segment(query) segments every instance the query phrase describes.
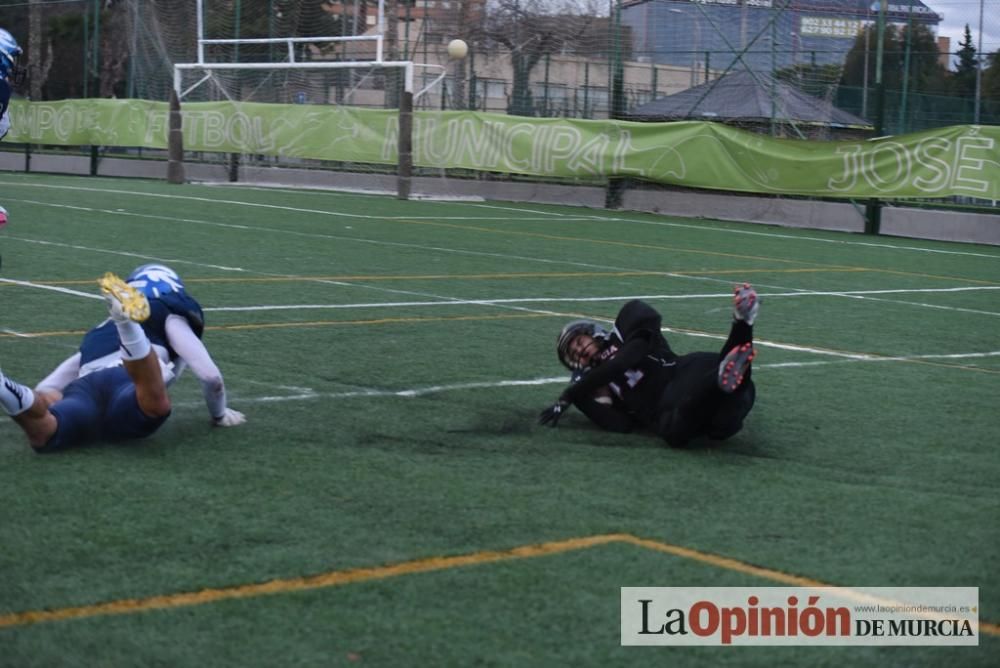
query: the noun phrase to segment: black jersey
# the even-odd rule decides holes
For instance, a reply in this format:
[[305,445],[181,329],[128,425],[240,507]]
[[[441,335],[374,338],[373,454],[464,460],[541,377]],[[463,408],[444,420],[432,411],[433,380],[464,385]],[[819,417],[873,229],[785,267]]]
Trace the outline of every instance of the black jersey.
[[623,306],[618,315],[608,345],[601,354],[600,359],[612,359],[630,344],[642,343],[642,354],[632,354],[633,361],[607,385],[615,398],[641,421],[648,424],[654,420],[665,386],[673,378],[677,357],[662,334],[662,319],[659,313],[648,304],[640,300],[632,300]]
[[617,316],[614,329],[600,352],[596,356],[597,362],[579,381],[566,390],[565,398],[575,404],[588,415],[592,412],[587,405],[599,388],[607,387],[612,394],[612,408],[619,413],[624,413],[646,427],[655,424],[665,387],[672,379],[676,368],[677,356],[670,348],[661,332],[662,318],[656,310],[641,300],[632,300],[624,305]]

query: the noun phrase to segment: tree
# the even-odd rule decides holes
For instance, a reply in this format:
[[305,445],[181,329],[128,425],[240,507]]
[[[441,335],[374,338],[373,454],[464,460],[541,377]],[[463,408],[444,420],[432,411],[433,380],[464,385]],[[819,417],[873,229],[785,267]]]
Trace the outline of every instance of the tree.
[[988,65],[982,75],[982,83],[981,93],[984,111],[993,119],[983,121],[995,124],[1000,123],[1000,50],[989,55],[987,59]]
[[41,4],[39,0],[31,0],[29,11],[28,43],[29,79],[30,95],[31,99],[42,100],[42,88],[47,78],[51,67],[52,55],[51,42],[45,42],[42,38],[42,25],[43,21]]
[[[907,87],[910,92],[931,93],[947,93],[948,84],[946,71],[939,61],[940,54],[933,34],[924,24],[912,23],[908,26],[898,27],[888,24],[885,30],[883,52],[883,83],[887,90],[902,90],[903,78],[907,76]],[[841,85],[860,88],[866,84],[870,89],[874,87],[876,80],[876,69],[877,27],[871,26],[864,32],[859,34],[847,55],[841,79]],[[866,83],[865,76],[866,45],[868,74]],[[907,51],[909,51],[909,63],[907,68]]]
[[952,76],[952,92],[957,95],[968,97],[973,97],[975,93],[977,62],[977,53],[973,43],[971,32],[968,24],[966,24],[963,38],[959,45],[957,53],[956,71]]
[[[866,83],[869,88],[874,87],[876,80],[877,56],[876,58],[878,30],[873,24],[860,33],[846,56],[841,82],[842,86],[863,87]],[[883,68],[882,77],[883,85],[888,89],[898,89],[901,83],[902,61],[902,49],[900,43],[900,32],[891,24],[885,26],[883,45]],[[867,61],[867,79],[865,75],[865,67]]]
[[[463,58],[454,63],[454,87],[452,91],[452,108],[461,109],[467,106],[465,83],[467,71],[467,59]],[[468,42],[467,27],[471,25],[478,5],[474,8],[472,0],[458,0],[459,5],[458,16],[458,29],[461,33],[455,33],[456,37],[464,39]]]
[[118,3],[106,4],[100,49],[99,97],[124,97],[128,94],[126,88],[130,55],[130,40],[122,39],[121,35],[128,35],[131,29],[129,15],[131,8],[128,3]]
[[512,89],[508,107],[508,114],[529,116],[534,114],[530,80],[532,71],[545,57],[565,51],[573,51],[596,19],[597,8],[593,0],[560,0],[556,2],[545,0],[499,0],[488,9],[477,32],[485,46],[497,45],[510,55],[512,74]]
[[940,54],[938,50],[935,37],[927,26],[919,23],[912,23],[902,30],[900,37],[901,44],[904,51],[902,61],[905,62],[905,50],[909,47],[909,71],[901,74],[908,77],[908,88],[911,92],[930,93],[947,93],[947,73],[939,58]]

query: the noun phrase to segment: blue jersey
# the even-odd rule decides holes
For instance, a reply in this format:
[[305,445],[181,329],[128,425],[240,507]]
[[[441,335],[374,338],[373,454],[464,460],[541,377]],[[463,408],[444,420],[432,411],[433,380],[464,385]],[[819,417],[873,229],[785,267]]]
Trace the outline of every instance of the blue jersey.
[[5,79],[0,78],[0,138],[1,140],[9,128],[9,119],[6,117],[11,95],[11,89],[8,83]]
[[11,95],[11,89],[7,81],[3,79],[0,79],[0,116],[6,113]]
[[[178,315],[185,318],[198,339],[202,337],[204,329],[204,318],[202,308],[199,303],[184,292],[170,292],[149,300],[150,308],[150,317],[141,325],[151,343],[162,347],[167,350],[171,362],[175,362],[179,355],[171,348],[167,339],[165,325],[168,315]],[[92,329],[85,335],[80,347],[81,358],[80,363],[81,367],[92,361],[117,353],[120,345],[117,329],[113,321],[109,320]]]

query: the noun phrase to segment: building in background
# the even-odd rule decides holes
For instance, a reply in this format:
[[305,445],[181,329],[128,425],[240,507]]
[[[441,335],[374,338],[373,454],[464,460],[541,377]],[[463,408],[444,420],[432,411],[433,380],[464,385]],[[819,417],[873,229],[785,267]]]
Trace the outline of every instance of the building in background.
[[[770,71],[801,63],[818,65],[841,63],[863,27],[876,23],[879,7],[877,0],[792,0],[786,4],[784,0],[628,0],[622,4],[622,22],[633,29],[633,53],[652,62],[688,66],[696,71],[726,69],[744,48],[743,60],[754,70]],[[934,33],[942,17],[918,0],[890,0],[886,10],[887,22],[905,26],[909,21],[927,26]]]

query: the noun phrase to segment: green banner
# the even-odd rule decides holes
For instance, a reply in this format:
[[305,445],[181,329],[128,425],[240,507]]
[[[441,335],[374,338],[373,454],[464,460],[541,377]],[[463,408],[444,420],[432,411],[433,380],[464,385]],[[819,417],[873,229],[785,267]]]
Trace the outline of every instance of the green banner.
[[[543,119],[471,112],[414,112],[413,161],[416,166],[471,169],[547,177],[584,178],[627,176],[671,185],[732,191],[862,199],[964,196],[1000,200],[1000,126],[956,126],[876,140],[830,142],[777,139],[709,122],[647,123],[566,119]],[[396,111],[329,106],[218,102],[183,104],[184,148],[190,151],[231,152],[362,163],[397,163],[398,115]],[[168,105],[149,101],[100,99],[12,103],[12,128],[7,141],[54,145],[90,145],[167,148]]]

